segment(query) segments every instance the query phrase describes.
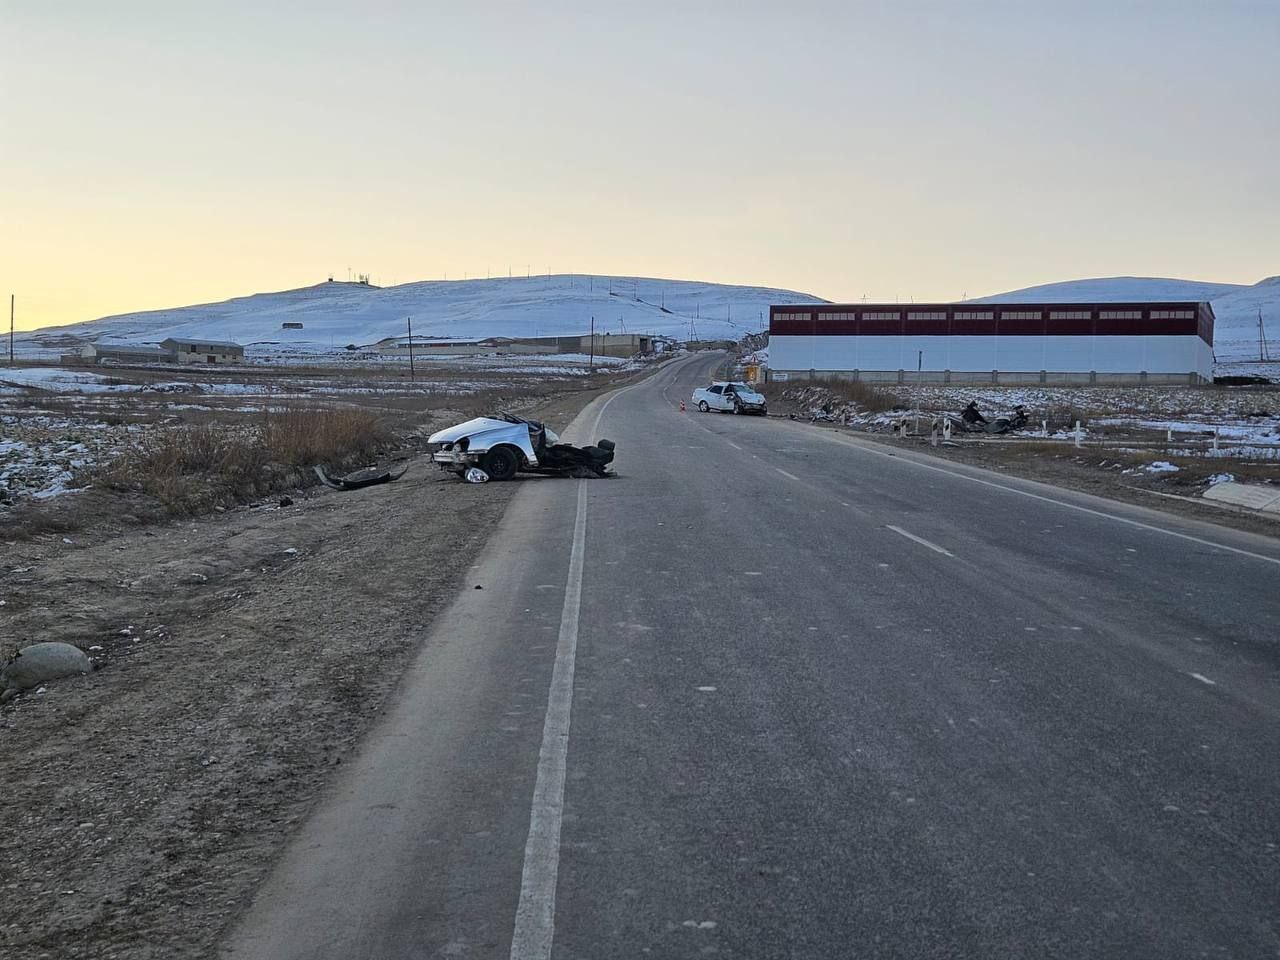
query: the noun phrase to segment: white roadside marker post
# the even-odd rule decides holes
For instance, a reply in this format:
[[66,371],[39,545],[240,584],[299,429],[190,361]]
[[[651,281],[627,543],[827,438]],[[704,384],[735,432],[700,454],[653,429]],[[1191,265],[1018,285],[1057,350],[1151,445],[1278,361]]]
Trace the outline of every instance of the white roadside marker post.
[[943,428],[943,439],[946,441],[950,441],[951,437],[951,421],[949,417],[944,419]]
[[1042,435],[1044,438],[1048,438],[1047,420],[1042,420]]
[[1082,434],[1081,421],[1077,420],[1075,424],[1074,432],[1075,448],[1082,448]]

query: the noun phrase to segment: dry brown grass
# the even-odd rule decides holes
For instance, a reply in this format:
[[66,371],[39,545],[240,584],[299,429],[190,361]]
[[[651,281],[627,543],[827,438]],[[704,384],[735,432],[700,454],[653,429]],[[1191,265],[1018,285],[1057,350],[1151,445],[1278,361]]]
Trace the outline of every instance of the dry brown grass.
[[772,401],[784,399],[784,392],[810,388],[822,388],[830,394],[833,400],[850,402],[863,411],[874,413],[889,411],[902,406],[901,399],[888,389],[870,382],[832,378],[820,379],[780,382],[775,381],[762,385],[764,394]]
[[302,407],[266,411],[246,423],[230,425],[206,424],[179,426],[157,432],[138,442],[92,478],[97,486],[120,492],[135,492],[159,502],[169,514],[193,514],[217,505],[245,501],[286,488],[312,482],[306,470],[315,463],[338,467],[368,460],[386,447],[392,436],[373,413],[360,409]]
[[871,413],[885,412],[902,406],[900,398],[891,391],[866,381],[858,381],[834,379],[822,382],[834,395],[853,402],[861,409]]

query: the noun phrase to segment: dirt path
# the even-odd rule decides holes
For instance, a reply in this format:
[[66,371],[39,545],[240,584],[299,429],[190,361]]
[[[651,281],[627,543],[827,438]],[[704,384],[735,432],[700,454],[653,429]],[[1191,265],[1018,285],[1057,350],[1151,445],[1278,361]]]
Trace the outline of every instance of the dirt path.
[[[91,676],[60,681],[0,708],[0,953],[5,959],[83,957],[169,958],[207,956],[227,921],[245,904],[287,835],[379,709],[435,613],[449,600],[520,483],[464,485],[419,459],[399,483],[347,493],[313,489],[285,508],[271,503],[198,520],[110,533],[95,541],[55,536],[6,546],[0,570],[0,646],[60,639],[88,648],[102,667]],[[537,412],[562,428],[593,394],[560,396]]]

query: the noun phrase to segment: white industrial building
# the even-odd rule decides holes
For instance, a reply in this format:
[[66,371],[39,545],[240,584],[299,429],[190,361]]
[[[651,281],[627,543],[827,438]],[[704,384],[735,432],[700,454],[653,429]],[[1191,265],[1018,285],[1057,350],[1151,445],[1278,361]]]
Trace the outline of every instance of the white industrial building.
[[1024,304],[975,303],[914,305],[777,305],[770,309],[769,377],[775,379],[830,376],[892,382],[1082,383],[1192,383],[1213,381],[1213,312],[1209,303]]

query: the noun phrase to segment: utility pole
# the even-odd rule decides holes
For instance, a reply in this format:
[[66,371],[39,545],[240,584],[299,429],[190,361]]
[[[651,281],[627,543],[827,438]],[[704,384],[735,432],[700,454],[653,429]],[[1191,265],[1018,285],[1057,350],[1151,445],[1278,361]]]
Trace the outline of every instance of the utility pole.
[[14,353],[14,318],[15,314],[14,309],[15,295],[11,292],[11,316],[9,340],[9,362],[10,366],[15,366]]
[[591,316],[590,335],[590,352],[589,369],[592,374],[594,373],[594,315]]
[[[1269,351],[1266,339],[1264,322],[1261,309],[1258,310],[1258,330],[1260,354],[1259,361],[1270,361]],[[11,351],[11,363],[12,361],[12,349]]]
[[415,371],[411,317],[407,317],[409,357],[410,361],[411,383],[416,382]]

